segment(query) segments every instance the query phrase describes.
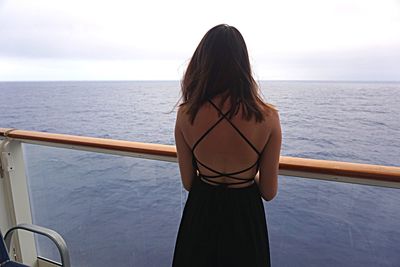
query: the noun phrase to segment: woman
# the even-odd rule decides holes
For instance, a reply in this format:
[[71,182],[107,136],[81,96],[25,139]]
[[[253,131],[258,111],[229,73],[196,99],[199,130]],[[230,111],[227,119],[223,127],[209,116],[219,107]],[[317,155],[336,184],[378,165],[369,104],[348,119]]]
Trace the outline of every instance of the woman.
[[237,29],[224,23],[216,26],[207,32],[194,52],[182,81],[182,100],[177,115],[175,130],[175,139],[182,182],[184,187],[189,193],[178,232],[175,248],[173,262],[174,267],[258,266],[270,266],[269,246],[267,228],[262,198],[267,201],[272,200],[277,192],[277,181],[281,141],[281,131],[278,113],[272,106],[263,102],[259,94],[259,88],[252,76],[247,49],[243,37]]

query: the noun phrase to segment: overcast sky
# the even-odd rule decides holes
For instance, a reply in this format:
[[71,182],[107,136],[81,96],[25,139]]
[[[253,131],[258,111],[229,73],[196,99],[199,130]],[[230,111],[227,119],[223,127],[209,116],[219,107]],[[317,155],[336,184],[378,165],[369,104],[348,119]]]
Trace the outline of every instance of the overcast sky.
[[247,43],[256,80],[400,80],[400,0],[274,0],[247,1],[223,0],[182,1],[172,0],[111,1],[67,0],[0,0],[0,81],[26,80],[180,80],[186,65],[200,40],[206,31],[217,24],[225,23],[238,27]]

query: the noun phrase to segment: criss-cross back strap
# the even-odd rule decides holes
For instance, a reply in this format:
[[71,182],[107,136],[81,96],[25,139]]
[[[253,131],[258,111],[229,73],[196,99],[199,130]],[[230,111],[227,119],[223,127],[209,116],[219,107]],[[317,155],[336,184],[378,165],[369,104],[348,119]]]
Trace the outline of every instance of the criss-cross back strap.
[[241,178],[233,176],[250,170],[251,169],[255,166],[259,167],[258,166],[259,162],[259,160],[258,160],[253,164],[247,168],[246,168],[242,170],[229,173],[220,172],[208,166],[201,162],[196,158],[196,162],[198,163],[207,169],[217,174],[218,175],[204,175],[202,174],[203,177],[210,178],[216,178],[224,176],[229,177],[234,179],[243,180],[248,180],[248,178]]
[[[258,169],[259,165],[260,153],[254,146],[245,136],[229,119],[227,115],[230,111],[224,113],[209,99],[210,104],[216,109],[221,117],[196,141],[192,148],[192,161],[194,168],[198,171],[199,175],[208,181],[218,185],[226,185],[224,186],[239,184],[247,183],[253,179],[237,177],[233,176],[247,171],[248,171],[255,167]],[[221,172],[210,167],[206,165],[197,159],[194,152],[199,143],[224,119],[227,120],[229,123],[250,146],[257,154],[258,158],[255,163],[248,167],[242,170],[228,173]],[[225,182],[219,182],[212,179],[213,178],[223,177],[223,176],[238,180],[240,180],[240,182],[229,183]],[[199,164],[210,171],[217,175],[204,175],[199,171],[198,164]]]
[[222,118],[224,118],[238,133],[250,146],[257,154],[258,155],[260,156],[261,154],[257,149],[248,139],[231,121],[228,117],[227,119],[227,114],[231,111],[229,110],[228,112],[224,113],[210,100],[209,101],[214,108],[218,111]]
[[198,144],[213,130],[225,117],[229,112],[229,110],[226,114],[222,114],[224,115],[218,119],[203,135],[196,141],[192,148],[192,153],[194,153],[194,151]]
[[251,181],[253,181],[253,179],[247,179],[246,181],[234,182],[221,182],[213,180],[208,179],[203,176],[201,177],[205,178],[208,182],[218,185],[216,186],[220,186],[227,187],[231,185],[235,185],[249,183]]
[[255,147],[241,131],[231,122],[227,116],[227,114],[231,111],[229,110],[225,113],[224,113],[210,100],[208,100],[212,106],[216,109],[221,116],[202,136],[196,141],[192,148],[192,152],[194,153],[194,151],[197,146],[219,123],[224,119],[229,122],[229,123],[238,133],[250,146],[257,154],[259,157],[261,154]]

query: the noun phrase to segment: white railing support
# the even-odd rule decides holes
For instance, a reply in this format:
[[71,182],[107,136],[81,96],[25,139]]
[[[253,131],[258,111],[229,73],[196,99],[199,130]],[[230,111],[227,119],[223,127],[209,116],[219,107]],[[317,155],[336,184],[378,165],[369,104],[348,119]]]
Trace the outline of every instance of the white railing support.
[[[26,176],[22,145],[21,142],[6,138],[2,144],[1,156],[2,176],[0,179],[0,201],[1,199],[0,211],[1,225],[8,229],[1,229],[3,233],[10,228],[18,224],[25,223],[32,224],[32,217],[28,192],[27,176]],[[10,250],[10,256],[16,260],[30,266],[37,267],[37,255],[35,242],[33,234],[28,232],[21,232],[15,235],[14,241]]]

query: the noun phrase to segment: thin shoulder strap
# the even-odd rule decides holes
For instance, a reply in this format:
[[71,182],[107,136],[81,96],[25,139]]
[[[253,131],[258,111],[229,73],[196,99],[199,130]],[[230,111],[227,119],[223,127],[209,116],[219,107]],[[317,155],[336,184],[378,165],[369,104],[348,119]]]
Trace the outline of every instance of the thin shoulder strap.
[[[239,129],[234,125],[226,115],[230,112],[223,113],[210,99],[209,101],[213,107],[217,110],[222,117],[221,116],[221,120],[224,119],[226,119],[230,124],[239,134],[251,147],[260,157],[261,154],[257,149]],[[216,125],[212,126],[215,127]]]

